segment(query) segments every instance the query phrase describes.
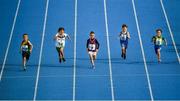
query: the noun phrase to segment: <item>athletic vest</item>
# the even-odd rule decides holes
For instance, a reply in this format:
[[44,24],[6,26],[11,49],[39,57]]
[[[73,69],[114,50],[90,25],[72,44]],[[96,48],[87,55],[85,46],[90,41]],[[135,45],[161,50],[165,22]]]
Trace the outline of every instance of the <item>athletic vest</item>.
[[91,40],[91,38],[88,46],[88,48],[91,52],[92,51],[96,50],[96,41],[95,43],[96,40],[95,39]]
[[127,33],[129,32],[124,33],[120,32],[120,40],[125,41],[128,39],[128,34]]
[[24,51],[28,52],[29,51],[31,46],[30,47],[29,41],[25,42],[26,41],[23,41],[21,47],[22,47],[22,51]]
[[157,37],[156,35],[155,40],[155,45],[162,45],[163,43],[163,38],[161,37]]
[[65,43],[65,40],[67,36],[68,35],[64,33],[64,35],[57,35],[57,42],[61,43]]

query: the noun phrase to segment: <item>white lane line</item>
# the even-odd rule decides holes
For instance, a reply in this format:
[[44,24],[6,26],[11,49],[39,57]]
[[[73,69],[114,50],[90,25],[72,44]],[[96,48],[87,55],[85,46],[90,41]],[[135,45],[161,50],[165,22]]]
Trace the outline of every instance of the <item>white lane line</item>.
[[166,11],[164,7],[163,1],[161,0],[160,0],[161,6],[165,17],[168,28],[168,29],[170,33],[171,39],[173,43],[174,48],[178,59],[179,65],[180,63],[180,57],[178,53],[178,52],[174,38],[171,28],[167,15]]
[[41,64],[42,54],[44,42],[44,39],[46,27],[47,16],[48,12],[49,0],[47,0],[46,5],[45,15],[44,20],[43,30],[41,44],[40,50],[40,54],[39,58],[38,67],[36,79],[35,87],[33,101],[36,101],[37,92],[39,79],[40,70]]
[[107,40],[108,53],[109,65],[110,79],[111,87],[111,91],[112,101],[116,100],[114,98],[114,89],[113,84],[112,71],[111,57],[111,56],[110,52],[111,54],[110,50],[109,37],[108,25],[107,16],[106,2],[106,0],[104,0],[104,8],[105,20],[106,32],[107,38],[106,36]]
[[0,74],[0,81],[1,83],[3,73],[5,66],[7,58],[9,51],[9,50],[11,43],[12,37],[13,35],[16,22],[16,21],[18,14],[21,1],[22,0],[19,0],[18,3],[16,10],[16,11],[13,23],[10,35],[7,47],[5,54],[4,60],[3,63]]
[[74,63],[73,76],[73,101],[75,101],[76,95],[76,41],[77,27],[77,0],[75,0],[75,15],[74,28]]
[[147,66],[146,61],[144,50],[142,41],[141,36],[139,25],[137,16],[136,9],[135,5],[134,0],[132,0],[132,2],[134,14],[135,19],[138,33],[140,43],[142,55],[143,57],[144,65],[146,73],[146,75],[148,83],[149,91],[151,99],[151,101],[154,101],[154,97],[153,96],[151,84],[148,70]]

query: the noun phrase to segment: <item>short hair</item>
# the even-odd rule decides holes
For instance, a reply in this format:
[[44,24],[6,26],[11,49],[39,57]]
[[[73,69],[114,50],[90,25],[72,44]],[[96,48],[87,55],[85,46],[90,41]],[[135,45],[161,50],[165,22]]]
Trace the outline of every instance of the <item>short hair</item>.
[[162,34],[162,29],[158,28],[160,29],[156,29],[156,32],[160,31]]
[[95,32],[93,31],[91,31],[90,34],[95,34]]
[[61,30],[66,30],[62,27],[61,26],[58,30],[59,33]]
[[127,28],[129,27],[125,24],[124,25],[123,23],[122,28],[126,27]]
[[23,36],[28,35],[27,33],[24,33]]

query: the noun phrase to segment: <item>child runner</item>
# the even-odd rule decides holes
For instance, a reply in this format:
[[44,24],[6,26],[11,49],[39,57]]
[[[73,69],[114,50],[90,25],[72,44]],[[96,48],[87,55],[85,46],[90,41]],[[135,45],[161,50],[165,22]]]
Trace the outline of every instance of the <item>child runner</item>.
[[20,51],[22,54],[22,60],[24,61],[22,61],[24,72],[26,69],[26,64],[29,59],[31,53],[33,48],[33,46],[29,40],[28,36],[29,35],[25,33],[24,35],[23,33],[23,40],[20,47]]
[[128,26],[125,24],[122,25],[122,30],[119,35],[120,38],[121,50],[122,51],[121,56],[123,59],[126,59],[126,51],[128,47],[128,41],[130,38],[130,34],[127,30]]
[[62,27],[61,26],[58,30],[58,33],[55,35],[54,39],[56,42],[56,49],[58,53],[59,57],[59,60],[60,64],[63,60],[64,63],[66,61],[64,57],[64,52],[65,42],[66,38],[70,40],[70,36],[64,32],[66,30]]
[[162,35],[162,30],[161,29],[157,29],[156,31],[156,35],[152,37],[152,40],[151,40],[154,44],[155,53],[156,53],[159,64],[161,61],[161,53],[160,53],[162,45],[165,44],[167,47],[167,41],[166,40]]
[[95,63],[94,62],[96,58],[100,44],[99,43],[95,37],[95,34],[92,30],[90,33],[90,37],[87,41],[86,47],[90,58],[90,60],[92,64],[92,68],[95,69]]

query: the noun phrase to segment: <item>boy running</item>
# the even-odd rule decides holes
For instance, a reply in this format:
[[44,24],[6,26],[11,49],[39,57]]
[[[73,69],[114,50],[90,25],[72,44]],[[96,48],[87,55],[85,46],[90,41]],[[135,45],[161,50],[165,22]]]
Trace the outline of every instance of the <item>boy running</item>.
[[22,54],[22,60],[24,61],[22,61],[24,72],[26,69],[26,64],[29,59],[31,53],[33,48],[33,46],[29,40],[28,35],[29,34],[23,34],[23,40],[20,47],[20,51]]
[[119,35],[120,38],[121,50],[122,51],[121,56],[123,59],[126,59],[126,51],[128,47],[128,41],[130,38],[130,34],[127,30],[128,26],[125,24],[122,25],[122,30]]
[[90,60],[92,64],[92,68],[95,69],[95,63],[94,62],[96,58],[100,44],[99,43],[95,37],[95,34],[92,30],[90,33],[90,37],[87,41],[86,47],[87,49],[88,55],[89,53]]
[[157,29],[156,31],[156,35],[152,37],[152,40],[151,40],[154,44],[155,53],[156,53],[159,64],[161,61],[161,53],[160,53],[162,45],[165,44],[167,47],[167,41],[166,40],[162,35],[162,30],[161,29]]
[[70,40],[70,36],[64,32],[66,30],[62,27],[61,26],[58,30],[58,32],[55,36],[54,39],[56,42],[56,49],[58,53],[59,57],[59,61],[61,64],[62,60],[64,63],[66,61],[64,57],[64,50],[65,44],[65,40],[68,39]]

